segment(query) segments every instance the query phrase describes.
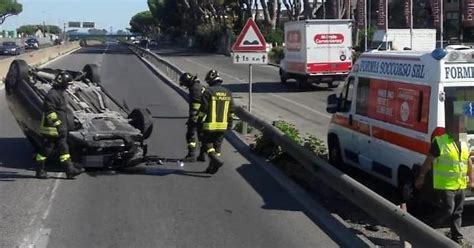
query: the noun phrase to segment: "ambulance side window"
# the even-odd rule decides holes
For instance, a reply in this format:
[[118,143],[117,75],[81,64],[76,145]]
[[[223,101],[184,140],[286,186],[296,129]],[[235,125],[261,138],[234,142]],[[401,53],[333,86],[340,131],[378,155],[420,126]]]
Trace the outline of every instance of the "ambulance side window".
[[353,93],[354,83],[355,80],[352,76],[344,87],[341,93],[340,100],[341,100],[340,103],[339,108],[340,112],[349,112],[351,107],[353,97]]
[[367,78],[359,78],[357,89],[356,110],[356,114],[364,116],[367,116],[368,111],[369,93],[370,80]]

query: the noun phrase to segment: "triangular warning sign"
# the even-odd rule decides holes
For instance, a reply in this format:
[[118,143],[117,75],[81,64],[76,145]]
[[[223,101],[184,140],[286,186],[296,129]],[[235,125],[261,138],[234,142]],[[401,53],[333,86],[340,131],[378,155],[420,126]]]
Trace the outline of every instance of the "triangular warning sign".
[[266,44],[265,40],[258,27],[252,18],[249,18],[247,22],[241,32],[237,38],[236,42],[233,44],[232,49],[233,52],[259,52],[266,51]]

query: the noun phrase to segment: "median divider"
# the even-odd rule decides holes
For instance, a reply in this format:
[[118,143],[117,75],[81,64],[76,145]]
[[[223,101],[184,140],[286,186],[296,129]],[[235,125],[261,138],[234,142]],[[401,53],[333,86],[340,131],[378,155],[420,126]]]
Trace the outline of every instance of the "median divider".
[[60,56],[75,50],[81,47],[78,42],[69,42],[63,45],[53,46],[27,53],[0,60],[0,79],[3,81],[9,69],[11,62],[17,59],[21,59],[26,61],[30,65],[35,66],[39,66]]
[[[277,128],[258,117],[250,113],[241,107],[236,107],[235,112],[236,116],[242,121],[257,129],[272,139],[274,143],[280,145],[286,153],[290,155],[302,165],[308,173],[317,178],[342,195],[380,223],[388,227],[400,236],[404,240],[410,243],[416,247],[459,247],[459,245],[442,234],[414,217],[408,213],[355,180],[346,174],[335,168],[326,161],[316,156],[306,149],[288,137]],[[139,56],[154,61],[153,65],[161,72],[166,75],[158,75],[163,79],[169,81],[177,82],[183,71],[155,54],[138,46],[130,45],[129,47]]]

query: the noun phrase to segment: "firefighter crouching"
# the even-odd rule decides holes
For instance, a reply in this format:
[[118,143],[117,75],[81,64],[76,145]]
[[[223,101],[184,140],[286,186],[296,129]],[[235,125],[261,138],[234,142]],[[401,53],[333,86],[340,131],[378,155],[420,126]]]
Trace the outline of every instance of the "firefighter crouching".
[[43,144],[36,156],[37,168],[36,173],[36,177],[42,179],[47,179],[48,177],[45,168],[46,161],[56,154],[58,154],[61,164],[65,166],[67,179],[71,179],[83,172],[83,169],[76,168],[71,161],[71,157],[67,142],[68,126],[72,125],[68,121],[68,115],[73,115],[67,108],[67,103],[65,97],[65,92],[72,80],[72,76],[66,72],[61,72],[54,81],[53,87],[47,94],[44,99],[43,112],[40,127],[40,133],[43,138]]
[[209,87],[204,93],[202,97],[202,101],[199,113],[199,119],[202,124],[202,135],[203,145],[210,159],[210,163],[205,172],[209,174],[215,174],[223,164],[221,158],[221,148],[224,138],[225,132],[231,127],[233,104],[233,99],[232,94],[229,90],[222,86],[222,80],[217,71],[212,70],[207,73],[205,80],[208,83]]
[[[206,89],[200,82],[197,76],[192,75],[186,72],[180,76],[179,81],[180,86],[185,86],[189,91],[189,112],[188,121],[186,122],[187,128],[186,137],[188,152],[187,156],[182,160],[185,162],[196,162],[196,151],[198,146],[198,141],[201,141],[200,136],[200,130],[201,126],[198,122],[198,113],[201,106],[202,96]],[[200,153],[197,159],[199,161],[205,161],[205,151],[201,145]]]

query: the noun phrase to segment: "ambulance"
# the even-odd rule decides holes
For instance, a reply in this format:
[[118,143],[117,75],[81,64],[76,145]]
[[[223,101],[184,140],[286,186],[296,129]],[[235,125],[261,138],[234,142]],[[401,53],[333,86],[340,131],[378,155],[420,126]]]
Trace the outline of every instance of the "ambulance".
[[330,164],[344,166],[354,166],[398,188],[405,201],[413,196],[413,182],[429,151],[432,138],[443,135],[446,127],[454,115],[465,115],[467,133],[459,135],[473,148],[474,142],[474,50],[466,47],[458,47],[445,50],[440,48],[430,52],[398,51],[374,51],[362,54],[349,74],[339,94],[329,95],[327,101],[327,111],[333,114],[328,131],[328,143]]

